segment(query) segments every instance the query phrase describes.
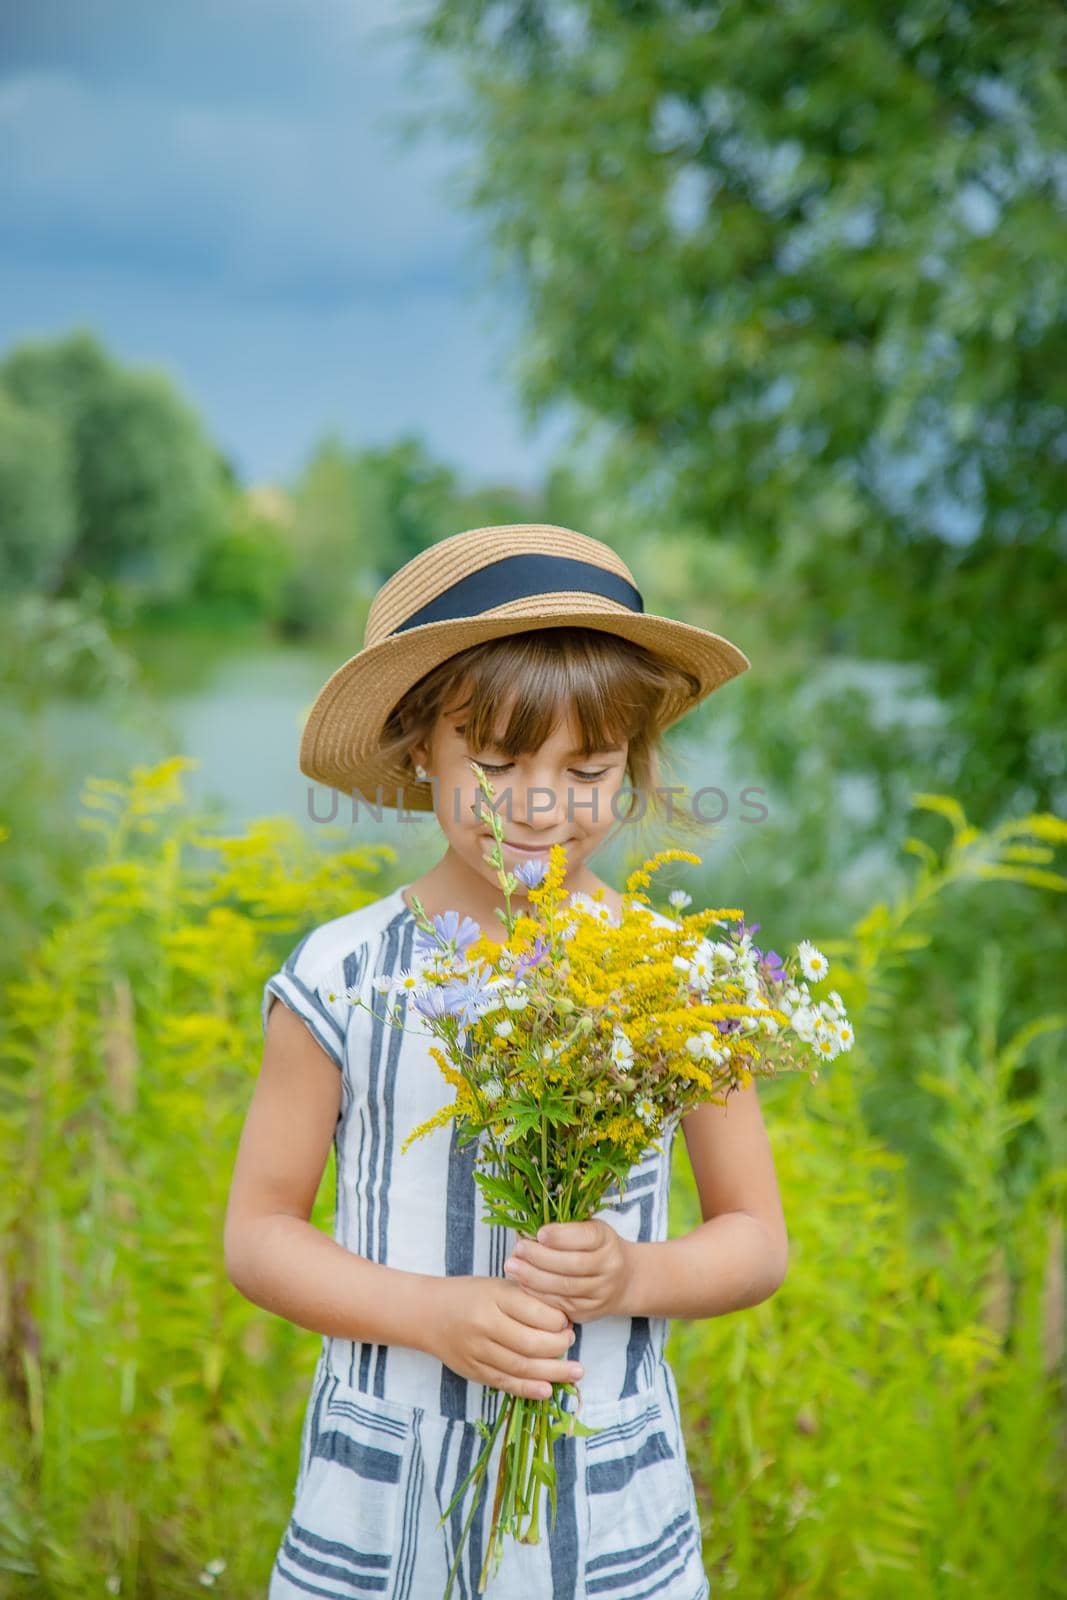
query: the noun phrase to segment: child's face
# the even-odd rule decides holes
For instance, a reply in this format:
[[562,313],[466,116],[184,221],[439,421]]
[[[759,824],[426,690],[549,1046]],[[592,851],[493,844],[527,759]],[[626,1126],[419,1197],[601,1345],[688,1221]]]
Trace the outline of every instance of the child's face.
[[[435,813],[453,854],[479,876],[500,888],[495,868],[484,858],[494,846],[489,807],[468,762],[473,759],[484,768],[495,792],[493,806],[501,822],[505,866],[511,868],[539,854],[546,859],[551,844],[562,844],[566,850],[568,886],[576,888],[585,864],[626,811],[626,800],[618,802],[618,817],[611,804],[626,782],[627,743],[585,756],[578,752],[582,734],[568,714],[538,751],[510,759],[498,747],[472,748],[463,735],[464,712],[441,714],[430,745],[414,752],[434,780]],[[507,726],[507,708],[502,708],[497,733]],[[533,851],[510,849],[508,845],[533,844]],[[519,896],[526,894],[520,883]]]

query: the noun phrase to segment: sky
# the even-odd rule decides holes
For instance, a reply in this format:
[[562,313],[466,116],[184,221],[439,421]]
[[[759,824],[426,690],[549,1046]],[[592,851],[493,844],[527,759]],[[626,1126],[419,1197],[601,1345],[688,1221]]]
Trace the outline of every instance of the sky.
[[509,371],[520,333],[519,308],[492,284],[485,224],[464,208],[458,188],[471,151],[436,128],[405,142],[404,114],[456,101],[462,91],[450,65],[422,58],[410,43],[410,20],[425,0],[195,0],[147,6],[143,0],[0,0],[0,353],[22,338],[55,338],[77,327],[91,327],[121,361],[165,368],[197,410],[245,482],[289,482],[320,437],[332,430],[354,445],[380,445],[413,433],[471,484],[501,480],[533,485],[569,429],[563,410],[527,431]]

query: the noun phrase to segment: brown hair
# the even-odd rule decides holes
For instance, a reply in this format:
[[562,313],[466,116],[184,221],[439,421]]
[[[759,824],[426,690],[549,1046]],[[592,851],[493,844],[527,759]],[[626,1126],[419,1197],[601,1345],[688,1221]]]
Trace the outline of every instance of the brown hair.
[[[384,726],[380,749],[385,760],[398,766],[410,765],[412,748],[430,742],[439,715],[469,707],[464,734],[474,749],[492,745],[511,758],[540,749],[567,708],[572,709],[586,755],[627,741],[626,775],[633,792],[620,822],[628,822],[644,797],[646,823],[669,814],[659,789],[663,784],[664,764],[659,721],[663,703],[672,692],[699,693],[699,681],[690,673],[617,634],[579,626],[556,626],[495,638],[470,647],[450,657],[413,685],[391,712]],[[506,728],[498,738],[496,727],[499,706],[514,697]],[[675,806],[671,825],[687,827],[689,819]],[[452,703],[466,690],[466,699]]]

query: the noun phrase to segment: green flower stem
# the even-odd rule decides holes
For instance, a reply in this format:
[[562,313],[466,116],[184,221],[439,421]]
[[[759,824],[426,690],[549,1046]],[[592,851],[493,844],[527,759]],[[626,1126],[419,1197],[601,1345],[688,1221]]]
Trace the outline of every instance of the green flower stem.
[[502,1549],[502,1535],[510,1529],[509,1514],[510,1510],[509,1497],[511,1482],[511,1455],[509,1445],[516,1417],[522,1404],[521,1398],[511,1395],[503,1409],[507,1414],[507,1425],[505,1429],[502,1455],[498,1473],[492,1518],[488,1535],[485,1556],[479,1579],[478,1593],[484,1592],[491,1562],[494,1572],[498,1570]]
[[482,1491],[483,1481],[499,1431],[509,1414],[509,1408],[505,1405],[500,1405],[496,1420],[476,1463],[460,1486],[449,1505],[439,1520],[439,1527],[445,1522],[471,1482],[476,1480],[472,1503],[458,1541],[455,1560],[449,1574],[444,1599],[448,1600],[459,1566],[462,1552]]
[[[550,1438],[548,1434],[549,1414],[549,1406],[547,1403],[539,1408],[535,1432],[533,1461],[552,1467]],[[542,1485],[540,1474],[534,1474],[533,1479],[533,1498],[527,1542],[534,1544],[540,1540],[539,1513]]]
[[534,1544],[540,1541],[540,1504],[546,1476],[554,1473],[552,1428],[553,1418],[558,1415],[558,1403],[554,1396],[541,1400],[525,1400],[514,1396],[508,1403],[509,1416],[498,1477],[494,1508],[478,1590],[483,1592],[490,1573],[499,1570],[505,1536],[510,1536],[525,1544]]

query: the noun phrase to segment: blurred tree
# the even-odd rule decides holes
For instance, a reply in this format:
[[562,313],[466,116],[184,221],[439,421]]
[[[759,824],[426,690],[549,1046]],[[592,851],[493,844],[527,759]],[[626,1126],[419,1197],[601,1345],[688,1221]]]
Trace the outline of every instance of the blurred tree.
[[454,469],[432,458],[422,440],[406,435],[389,446],[361,450],[355,464],[357,492],[362,508],[366,550],[381,581],[417,554],[448,533],[461,531],[457,522],[459,489]]
[[295,581],[299,568],[290,530],[263,491],[233,494],[226,521],[204,550],[194,580],[191,597],[238,617],[276,619],[286,614],[289,586]]
[[452,531],[518,522],[547,521],[544,492],[540,488],[527,490],[512,485],[489,483],[459,493],[456,505],[458,524]]
[[349,603],[354,587],[353,574],[367,564],[362,513],[356,490],[353,454],[340,437],[331,434],[322,440],[311,455],[292,490],[290,533],[297,563],[285,586],[280,607],[280,621],[283,631],[297,637],[330,628]]
[[9,706],[38,717],[50,699],[61,696],[85,699],[111,693],[130,693],[138,678],[137,662],[112,638],[100,609],[98,594],[92,593],[84,599],[55,599],[36,594],[25,594],[0,602],[0,687]]
[[28,591],[49,591],[56,584],[63,562],[76,539],[77,524],[71,465],[63,429],[53,419],[23,408],[0,388],[0,589],[7,595]]
[[293,537],[300,563],[288,586],[285,619],[291,632],[305,633],[342,617],[357,593],[364,596],[423,548],[463,526],[462,498],[453,469],[433,459],[421,440],[407,436],[390,445],[355,450],[334,434],[323,440],[307,463],[293,491]]
[[[937,776],[982,820],[1004,805],[1054,807],[1067,779],[1061,712],[1067,697],[1064,465],[1067,460],[1067,13],[1060,0],[1010,7],[993,0],[912,0],[882,8],[863,0],[719,0],[437,0],[418,30],[428,47],[456,54],[472,93],[445,121],[480,141],[481,161],[468,165],[470,201],[490,215],[502,267],[518,283],[529,323],[519,378],[530,414],[565,397],[613,429],[612,471],[637,494],[652,526],[665,519],[741,549],[761,597],[758,629],[786,640],[798,673],[829,652],[916,663],[947,709]],[[768,750],[794,747],[779,673],[745,685],[752,737]]]
[[55,342],[27,342],[13,349],[0,365],[0,385],[25,409],[52,421],[64,434],[70,451],[77,513],[77,535],[62,569],[62,592],[76,594],[86,575],[111,580],[135,600],[176,599],[188,591],[202,552],[224,514],[225,465],[204,432],[198,418],[162,372],[129,370],[114,362],[91,333],[81,330]]

